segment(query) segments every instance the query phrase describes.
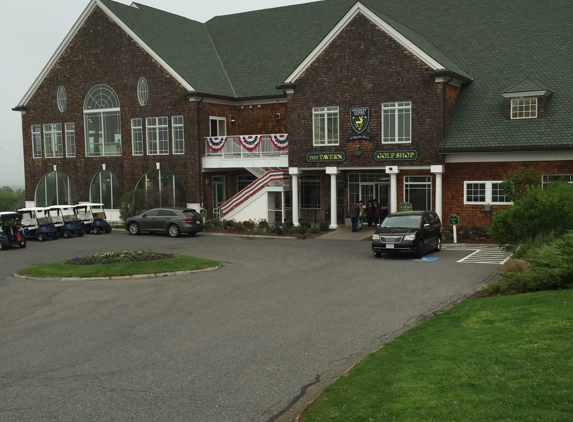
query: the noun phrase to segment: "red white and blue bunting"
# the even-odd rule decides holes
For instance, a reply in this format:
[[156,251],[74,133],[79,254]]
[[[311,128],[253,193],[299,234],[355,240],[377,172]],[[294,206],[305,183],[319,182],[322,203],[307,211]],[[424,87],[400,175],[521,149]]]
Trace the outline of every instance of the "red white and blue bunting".
[[270,135],[270,138],[275,147],[280,150],[284,150],[288,148],[288,134],[274,134]]
[[210,148],[214,151],[220,151],[224,146],[228,138],[227,136],[219,136],[217,137],[207,137],[205,138]]
[[259,145],[262,139],[262,135],[239,135],[238,137],[243,147],[248,150],[251,151],[257,148]]

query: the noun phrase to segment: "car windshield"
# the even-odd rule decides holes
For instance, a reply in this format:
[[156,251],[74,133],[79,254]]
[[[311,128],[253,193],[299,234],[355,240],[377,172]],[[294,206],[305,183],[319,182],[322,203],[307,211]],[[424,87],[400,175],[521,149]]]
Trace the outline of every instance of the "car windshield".
[[394,228],[392,227],[401,228],[419,228],[420,226],[421,216],[417,215],[401,215],[397,216],[389,216],[382,222],[381,227],[388,228]]

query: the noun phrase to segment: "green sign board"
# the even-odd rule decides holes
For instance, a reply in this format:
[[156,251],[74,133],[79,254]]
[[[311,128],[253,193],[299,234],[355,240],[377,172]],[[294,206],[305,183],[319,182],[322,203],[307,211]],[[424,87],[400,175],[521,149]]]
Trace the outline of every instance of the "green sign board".
[[412,204],[408,202],[404,202],[399,205],[399,211],[412,211]]
[[374,156],[374,161],[410,161],[417,160],[418,154],[416,150],[387,150],[383,151],[375,151]]
[[459,225],[459,217],[457,215],[453,214],[449,216],[449,224],[453,226],[455,226]]
[[311,152],[306,155],[307,162],[311,163],[324,162],[341,162],[345,161],[346,156],[344,152]]

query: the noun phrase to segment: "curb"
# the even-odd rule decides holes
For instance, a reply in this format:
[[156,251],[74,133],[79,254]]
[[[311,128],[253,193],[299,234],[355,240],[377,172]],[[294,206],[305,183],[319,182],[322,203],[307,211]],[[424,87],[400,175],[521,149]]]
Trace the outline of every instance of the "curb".
[[212,271],[219,269],[221,265],[214,267],[210,267],[202,269],[159,273],[141,274],[122,276],[98,277],[60,277],[62,278],[54,277],[38,277],[26,276],[15,273],[12,277],[23,279],[42,281],[75,281],[98,280],[120,280],[137,279],[150,278],[174,276]]

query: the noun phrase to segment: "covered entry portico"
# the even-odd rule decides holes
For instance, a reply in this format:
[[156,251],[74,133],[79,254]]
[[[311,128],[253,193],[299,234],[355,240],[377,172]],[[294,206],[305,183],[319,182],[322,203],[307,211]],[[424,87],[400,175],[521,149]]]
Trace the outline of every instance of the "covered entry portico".
[[[339,196],[337,192],[337,182],[340,176],[344,177],[344,182],[348,190],[343,199],[344,201],[342,209],[348,209],[349,204],[360,199],[366,204],[371,200],[378,200],[386,212],[396,212],[398,208],[399,198],[403,201],[413,202],[415,208],[433,209],[442,219],[442,178],[444,171],[444,166],[440,165],[422,166],[401,166],[347,168],[341,167],[323,167],[324,172],[330,176],[330,192],[329,196],[330,222],[329,229],[337,229],[340,209]],[[304,171],[313,171],[322,170],[315,168],[303,169],[296,167],[289,167],[289,173],[292,178],[292,216],[294,225],[300,225],[299,210],[299,179]],[[398,194],[398,174],[404,174],[404,179],[399,183],[403,186],[402,195]],[[429,173],[430,174],[420,176],[421,171]],[[432,201],[432,191],[436,193]],[[435,175],[435,183],[433,179],[431,175]]]

